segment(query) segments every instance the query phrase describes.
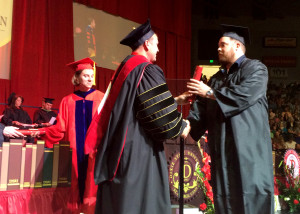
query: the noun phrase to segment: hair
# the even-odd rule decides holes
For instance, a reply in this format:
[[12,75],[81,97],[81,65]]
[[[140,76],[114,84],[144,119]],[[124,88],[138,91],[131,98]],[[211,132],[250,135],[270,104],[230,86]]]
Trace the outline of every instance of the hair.
[[[19,98],[21,98],[23,104],[24,100],[24,98],[20,95],[16,95],[18,94],[14,95],[13,99],[12,97],[12,102],[10,103],[10,107],[13,108],[15,108],[15,101]],[[20,107],[21,109],[21,106]]]
[[83,70],[79,70],[75,72],[72,78],[72,80],[71,80],[73,85],[75,86],[79,86],[80,85],[79,81],[79,77]]
[[246,53],[246,49],[245,45],[241,42],[237,40],[230,37],[229,37],[231,40],[235,42],[240,44],[241,49],[244,54]]

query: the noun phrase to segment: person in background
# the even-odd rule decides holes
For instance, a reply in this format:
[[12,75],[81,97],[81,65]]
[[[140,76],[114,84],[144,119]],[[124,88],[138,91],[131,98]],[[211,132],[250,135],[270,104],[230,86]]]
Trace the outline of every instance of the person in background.
[[95,207],[97,187],[94,182],[93,163],[94,165],[94,159],[84,154],[84,150],[85,136],[93,116],[95,114],[104,94],[101,92],[92,88],[94,76],[94,72],[93,68],[94,62],[89,58],[85,58],[67,65],[69,67],[75,72],[72,81],[77,90],[62,99],[59,109],[59,113],[57,117],[57,124],[46,128],[45,129],[46,134],[43,136],[46,142],[50,142],[45,146],[50,147],[54,146],[49,144],[57,143],[61,140],[66,140],[70,142],[70,147],[72,150],[72,180],[71,185],[72,193],[69,200],[68,209],[85,213],[93,213]]
[[211,175],[214,198],[215,214],[274,214],[274,187],[271,140],[270,135],[270,129],[268,121],[268,106],[266,94],[268,79],[268,72],[267,68],[264,64],[257,60],[250,59],[245,56],[246,48],[246,44],[250,43],[248,28],[228,25],[223,25],[223,35],[220,39],[218,45],[218,54],[221,65],[221,70],[211,77],[207,85],[202,82],[192,79],[187,83],[188,92],[198,96],[192,107],[188,119],[191,125],[191,137],[197,141],[208,129],[208,140],[211,156]]
[[[42,105],[42,107],[34,112],[33,122],[40,125],[44,127],[46,126],[50,126],[54,124],[54,120],[57,116],[57,114],[51,109],[53,104],[53,98],[43,98]],[[49,123],[52,118],[53,122],[51,123]]]
[[296,149],[296,147],[297,143],[294,141],[294,137],[293,134],[290,133],[286,136],[288,136],[287,138],[287,142],[286,140],[285,145],[286,149]]
[[[189,126],[182,118],[182,114],[177,111],[177,105],[168,88],[163,72],[160,67],[154,64],[158,50],[158,38],[151,28],[150,19],[130,33],[119,43],[131,47],[132,53],[126,57],[116,71],[106,92],[107,98],[103,105],[98,110],[99,114],[94,118],[87,134],[85,152],[92,155],[97,149],[95,168],[95,182],[98,186],[97,201],[95,213],[104,214],[171,214],[171,208],[167,164],[164,149],[163,141],[181,136],[185,137],[189,131]],[[176,98],[179,103],[182,97]]]
[[9,104],[8,102],[9,107],[4,110],[2,119],[1,121],[7,126],[13,126],[11,125],[18,126],[22,126],[25,124],[32,124],[32,121],[30,117],[26,111],[24,109],[23,111],[22,105],[24,101],[24,98],[21,96],[14,93],[12,93],[9,99]]

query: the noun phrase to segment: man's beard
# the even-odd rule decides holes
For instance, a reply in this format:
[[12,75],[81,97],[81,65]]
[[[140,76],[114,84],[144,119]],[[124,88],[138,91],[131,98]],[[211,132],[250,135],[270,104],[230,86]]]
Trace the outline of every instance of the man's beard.
[[229,63],[229,61],[226,56],[222,55],[220,56],[219,54],[219,63],[220,63],[222,67],[226,67]]

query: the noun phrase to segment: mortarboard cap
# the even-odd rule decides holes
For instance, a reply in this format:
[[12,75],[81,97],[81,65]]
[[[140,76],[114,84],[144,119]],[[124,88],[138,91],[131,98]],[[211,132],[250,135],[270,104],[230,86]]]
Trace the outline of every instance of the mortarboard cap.
[[245,44],[250,44],[250,40],[249,31],[248,27],[238,26],[223,24],[221,24],[223,33],[223,37],[229,37],[236,40],[240,41],[242,44],[247,45]]
[[94,61],[89,58],[85,58],[68,64],[66,65],[69,67],[73,70],[75,71],[87,69],[94,69]]
[[154,33],[151,28],[150,19],[148,19],[145,23],[141,25],[137,28],[130,32],[125,38],[120,41],[120,45],[121,44],[131,47],[133,51],[134,50],[144,43],[144,42],[150,38],[154,35]]
[[44,97],[44,102],[46,103],[50,103],[51,105],[54,99],[52,98],[48,98]]

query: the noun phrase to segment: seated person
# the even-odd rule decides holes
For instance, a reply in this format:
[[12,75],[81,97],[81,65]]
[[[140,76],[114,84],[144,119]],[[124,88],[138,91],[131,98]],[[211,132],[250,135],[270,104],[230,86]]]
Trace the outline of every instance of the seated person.
[[18,126],[22,126],[22,124],[32,124],[32,121],[28,114],[25,110],[23,110],[22,106],[21,106],[24,101],[23,97],[19,95],[14,95],[11,100],[11,103],[9,100],[9,107],[4,110],[3,114],[4,114],[1,121],[7,126],[11,126],[13,125]]
[[[10,101],[8,103],[9,107],[4,110],[3,115],[1,122],[6,126],[29,127],[34,127],[35,125],[33,124],[31,119],[28,114],[21,106],[24,101],[23,97],[19,95],[17,95],[13,93],[10,97],[8,101]],[[26,142],[30,143],[34,143],[34,138],[30,136],[27,136]],[[10,140],[6,138],[5,140]]]
[[287,138],[289,139],[285,142],[285,144],[287,149],[296,149],[296,142],[294,140],[293,134],[291,134],[289,133]]
[[42,107],[34,112],[33,122],[40,125],[44,127],[47,127],[52,125],[55,124],[54,121],[51,123],[49,123],[52,118],[56,118],[57,116],[57,114],[53,111],[51,109],[53,104],[53,100],[55,99],[49,98],[43,98],[42,105]]
[[273,146],[273,150],[282,149],[286,149],[286,147],[283,137],[281,135],[279,130],[277,130],[277,132],[276,130],[273,138],[272,141]]

